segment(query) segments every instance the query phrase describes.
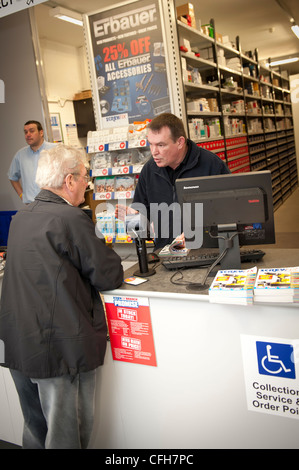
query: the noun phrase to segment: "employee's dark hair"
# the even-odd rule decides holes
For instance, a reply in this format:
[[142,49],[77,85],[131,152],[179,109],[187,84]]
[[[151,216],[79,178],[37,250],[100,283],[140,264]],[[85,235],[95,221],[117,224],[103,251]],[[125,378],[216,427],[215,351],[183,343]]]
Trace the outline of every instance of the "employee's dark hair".
[[43,129],[43,128],[40,122],[34,120],[30,120],[28,121],[24,124],[25,126],[31,124],[36,124],[38,131],[42,131]]
[[187,140],[186,132],[182,120],[176,116],[170,113],[162,113],[154,118],[146,127],[154,132],[160,131],[166,125],[170,130],[172,139],[175,143],[181,135]]

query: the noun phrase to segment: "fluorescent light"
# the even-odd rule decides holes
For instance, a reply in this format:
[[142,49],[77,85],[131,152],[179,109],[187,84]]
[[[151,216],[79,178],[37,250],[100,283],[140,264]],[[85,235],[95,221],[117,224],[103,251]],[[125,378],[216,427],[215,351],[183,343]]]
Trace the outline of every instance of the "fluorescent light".
[[299,59],[298,57],[294,57],[292,58],[284,59],[271,62],[272,63],[266,63],[266,66],[271,66],[271,67],[279,65],[286,64],[290,63],[297,62]]
[[295,26],[291,26],[291,28],[293,32],[297,37],[299,40],[299,26],[297,25],[293,25]]
[[83,26],[82,15],[76,12],[63,8],[59,7],[55,7],[55,8],[50,9],[50,16],[52,16],[71,23],[81,26]]

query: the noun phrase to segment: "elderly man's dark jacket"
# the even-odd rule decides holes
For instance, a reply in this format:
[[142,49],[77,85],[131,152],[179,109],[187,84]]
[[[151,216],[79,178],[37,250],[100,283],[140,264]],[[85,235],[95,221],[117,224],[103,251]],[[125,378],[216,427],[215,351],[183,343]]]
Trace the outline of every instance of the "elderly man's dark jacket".
[[80,208],[71,206],[64,200],[50,191],[41,190],[35,201],[16,214],[11,223],[2,292],[0,316],[0,339],[5,343],[5,366],[19,371],[30,378],[48,378],[67,374],[71,376],[94,369],[103,363],[106,347],[107,331],[104,310],[99,292],[116,288],[123,282],[123,271],[120,258],[113,250],[106,246],[104,241],[96,236],[94,223]]

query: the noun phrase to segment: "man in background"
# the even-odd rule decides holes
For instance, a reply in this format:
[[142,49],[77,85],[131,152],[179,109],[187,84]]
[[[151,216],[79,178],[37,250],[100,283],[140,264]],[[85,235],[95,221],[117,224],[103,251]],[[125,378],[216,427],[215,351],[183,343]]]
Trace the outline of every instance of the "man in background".
[[55,144],[44,141],[44,132],[42,126],[39,121],[30,120],[25,123],[24,128],[25,139],[28,145],[17,152],[13,159],[8,172],[8,177],[13,187],[20,198],[25,204],[32,202],[37,194],[39,193],[40,189],[35,180],[38,162],[39,160],[41,151],[49,149],[57,144]]

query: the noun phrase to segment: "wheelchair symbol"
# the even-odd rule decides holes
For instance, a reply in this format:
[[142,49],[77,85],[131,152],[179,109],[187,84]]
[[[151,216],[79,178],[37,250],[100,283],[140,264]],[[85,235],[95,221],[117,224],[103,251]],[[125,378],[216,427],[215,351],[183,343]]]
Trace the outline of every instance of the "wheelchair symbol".
[[260,374],[277,376],[282,377],[291,378],[295,378],[295,368],[293,360],[293,346],[288,344],[268,343],[256,341],[258,357],[258,362],[259,370]]
[[[291,369],[287,369],[284,364],[279,358],[279,356],[271,355],[271,351],[272,347],[271,345],[267,345],[266,347],[267,353],[263,358],[261,362],[262,365],[265,370],[271,374],[279,374],[283,369],[286,373],[291,371]],[[278,364],[278,368],[277,370],[269,370],[265,364],[267,360],[267,365],[274,364],[273,368],[276,369],[276,368]]]

